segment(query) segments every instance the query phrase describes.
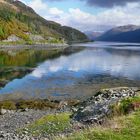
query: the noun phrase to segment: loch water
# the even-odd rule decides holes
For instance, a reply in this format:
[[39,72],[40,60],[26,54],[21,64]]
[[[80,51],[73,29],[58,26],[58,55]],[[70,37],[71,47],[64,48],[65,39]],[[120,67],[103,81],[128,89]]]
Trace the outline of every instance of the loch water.
[[[10,51],[0,51],[0,79],[8,79],[9,81],[5,86],[0,89],[0,99],[7,98],[15,99],[28,98],[54,98],[58,99],[67,98],[84,98],[93,94],[97,91],[102,88],[114,87],[123,86],[136,86],[140,87],[140,44],[135,43],[131,43],[97,42],[91,42],[93,43],[74,44],[72,48],[77,48],[82,46],[83,48],[78,51],[74,51],[70,53],[50,52],[46,50],[38,50]],[[10,76],[18,73],[11,70],[19,68],[17,69],[33,68],[33,70],[20,76],[19,75],[12,78],[8,76]],[[9,69],[6,71],[1,69]]]

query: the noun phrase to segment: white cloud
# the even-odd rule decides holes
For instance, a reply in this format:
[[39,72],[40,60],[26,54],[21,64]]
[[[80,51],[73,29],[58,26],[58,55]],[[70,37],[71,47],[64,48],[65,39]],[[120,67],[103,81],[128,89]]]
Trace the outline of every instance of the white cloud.
[[95,15],[90,13],[86,12],[83,11],[78,8],[72,8],[68,9],[68,12],[64,12],[63,10],[59,9],[56,7],[49,7],[44,0],[32,0],[27,4],[30,6],[37,12],[41,15],[48,20],[53,20],[62,24],[63,25],[71,26],[78,29],[83,31],[86,30],[90,30],[99,31],[106,30],[115,26],[130,24],[140,25],[140,3],[129,3],[124,7],[118,6],[113,8],[107,9]]
[[28,2],[22,1],[25,3],[29,6],[33,8],[36,12],[45,18],[46,17],[47,18],[52,17],[52,18],[57,15],[63,14],[63,11],[59,9],[56,7],[49,7],[46,2],[45,2],[42,0],[32,0]]
[[48,5],[41,0],[33,0],[29,2],[28,5],[32,7],[32,8],[38,12],[43,11],[41,10],[46,10],[48,7]]
[[119,26],[123,25],[130,24],[140,25],[140,3],[130,3],[132,4],[127,4],[127,6],[123,7],[117,7],[109,9],[104,10],[106,11],[101,12],[96,15],[91,14],[86,12],[84,12],[79,9],[69,9],[69,16],[67,16],[67,20],[68,25],[73,26],[79,29],[84,30],[106,30],[110,28],[115,26]]
[[49,9],[49,13],[53,15],[59,15],[65,13],[63,11],[58,9],[59,8],[54,7]]

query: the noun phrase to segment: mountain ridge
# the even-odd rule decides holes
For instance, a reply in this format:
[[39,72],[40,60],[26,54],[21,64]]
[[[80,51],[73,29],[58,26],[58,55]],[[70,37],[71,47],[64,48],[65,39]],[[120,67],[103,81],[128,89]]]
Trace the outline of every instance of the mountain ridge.
[[139,43],[140,41],[140,26],[132,25],[127,25],[123,26],[119,26],[109,30],[108,31],[104,33],[95,40],[102,41],[113,41],[122,42],[126,42]]

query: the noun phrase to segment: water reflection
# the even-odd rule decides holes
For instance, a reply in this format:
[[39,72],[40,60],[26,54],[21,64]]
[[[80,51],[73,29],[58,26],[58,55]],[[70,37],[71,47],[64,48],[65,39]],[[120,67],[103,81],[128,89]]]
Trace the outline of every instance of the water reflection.
[[31,75],[34,77],[39,78],[53,74],[58,72],[62,73],[67,72],[71,72],[71,73],[74,77],[78,75],[83,75],[94,74],[92,75],[101,74],[107,74],[115,76],[121,76],[126,77],[129,79],[140,79],[140,71],[139,73],[140,65],[140,50],[139,52],[131,50],[123,51],[111,49],[87,49],[81,52],[67,57],[65,56],[61,56],[60,58],[53,61],[47,61],[39,66],[39,67],[35,69]]
[[60,55],[60,51],[58,50],[54,50],[50,51],[44,50],[26,49],[28,50],[19,50],[21,51],[17,50],[13,51],[14,50],[8,51],[0,51],[0,68],[5,67],[12,67],[14,66],[19,67],[23,66],[21,67],[32,67],[36,66],[36,64],[45,60],[49,58],[53,58]]
[[62,52],[58,50],[52,50],[50,51],[46,50],[28,49],[24,50],[20,49],[22,50],[11,50],[7,51],[7,50],[0,51],[0,87],[4,85],[11,80],[17,78],[21,78],[32,71],[33,70],[32,68],[36,66],[37,66],[37,64],[43,61],[51,58],[55,58],[59,56]]
[[[4,88],[0,90],[0,94],[11,93],[19,93],[23,95],[33,96],[40,97],[46,97],[50,95],[54,96],[63,94],[64,95],[69,95],[73,93],[78,96],[82,96],[81,95],[82,90],[87,90],[94,86],[93,85],[97,87],[98,83],[100,88],[103,82],[110,84],[109,78],[111,80],[117,79],[116,83],[120,80],[119,78],[128,80],[127,82],[133,81],[140,80],[140,48],[134,49],[129,49],[125,47],[125,49],[109,48],[105,48],[91,47],[77,53],[66,56],[61,56],[58,58],[51,60],[47,60],[43,63],[36,67],[34,71],[21,79],[16,79],[7,84]],[[122,81],[121,85],[125,85],[126,81]],[[106,80],[103,76],[107,76]],[[90,83],[86,81],[92,81]],[[91,87],[88,86],[91,84]],[[99,78],[96,77],[103,77]],[[113,83],[113,81],[110,82]],[[87,84],[84,83],[89,83]]]

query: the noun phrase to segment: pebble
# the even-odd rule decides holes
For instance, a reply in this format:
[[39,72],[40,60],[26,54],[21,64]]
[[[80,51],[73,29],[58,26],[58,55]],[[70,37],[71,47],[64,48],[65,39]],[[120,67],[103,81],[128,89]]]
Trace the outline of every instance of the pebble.
[[40,138],[38,139],[37,138],[35,139],[31,136],[28,136],[28,130],[29,129],[25,128],[22,134],[19,134],[15,131],[17,131],[17,129],[23,128],[28,124],[48,114],[50,114],[50,111],[36,110],[27,109],[27,110],[23,112],[24,111],[19,110],[15,111],[11,111],[3,109],[1,109],[0,122],[0,140],[37,140],[41,140]]

